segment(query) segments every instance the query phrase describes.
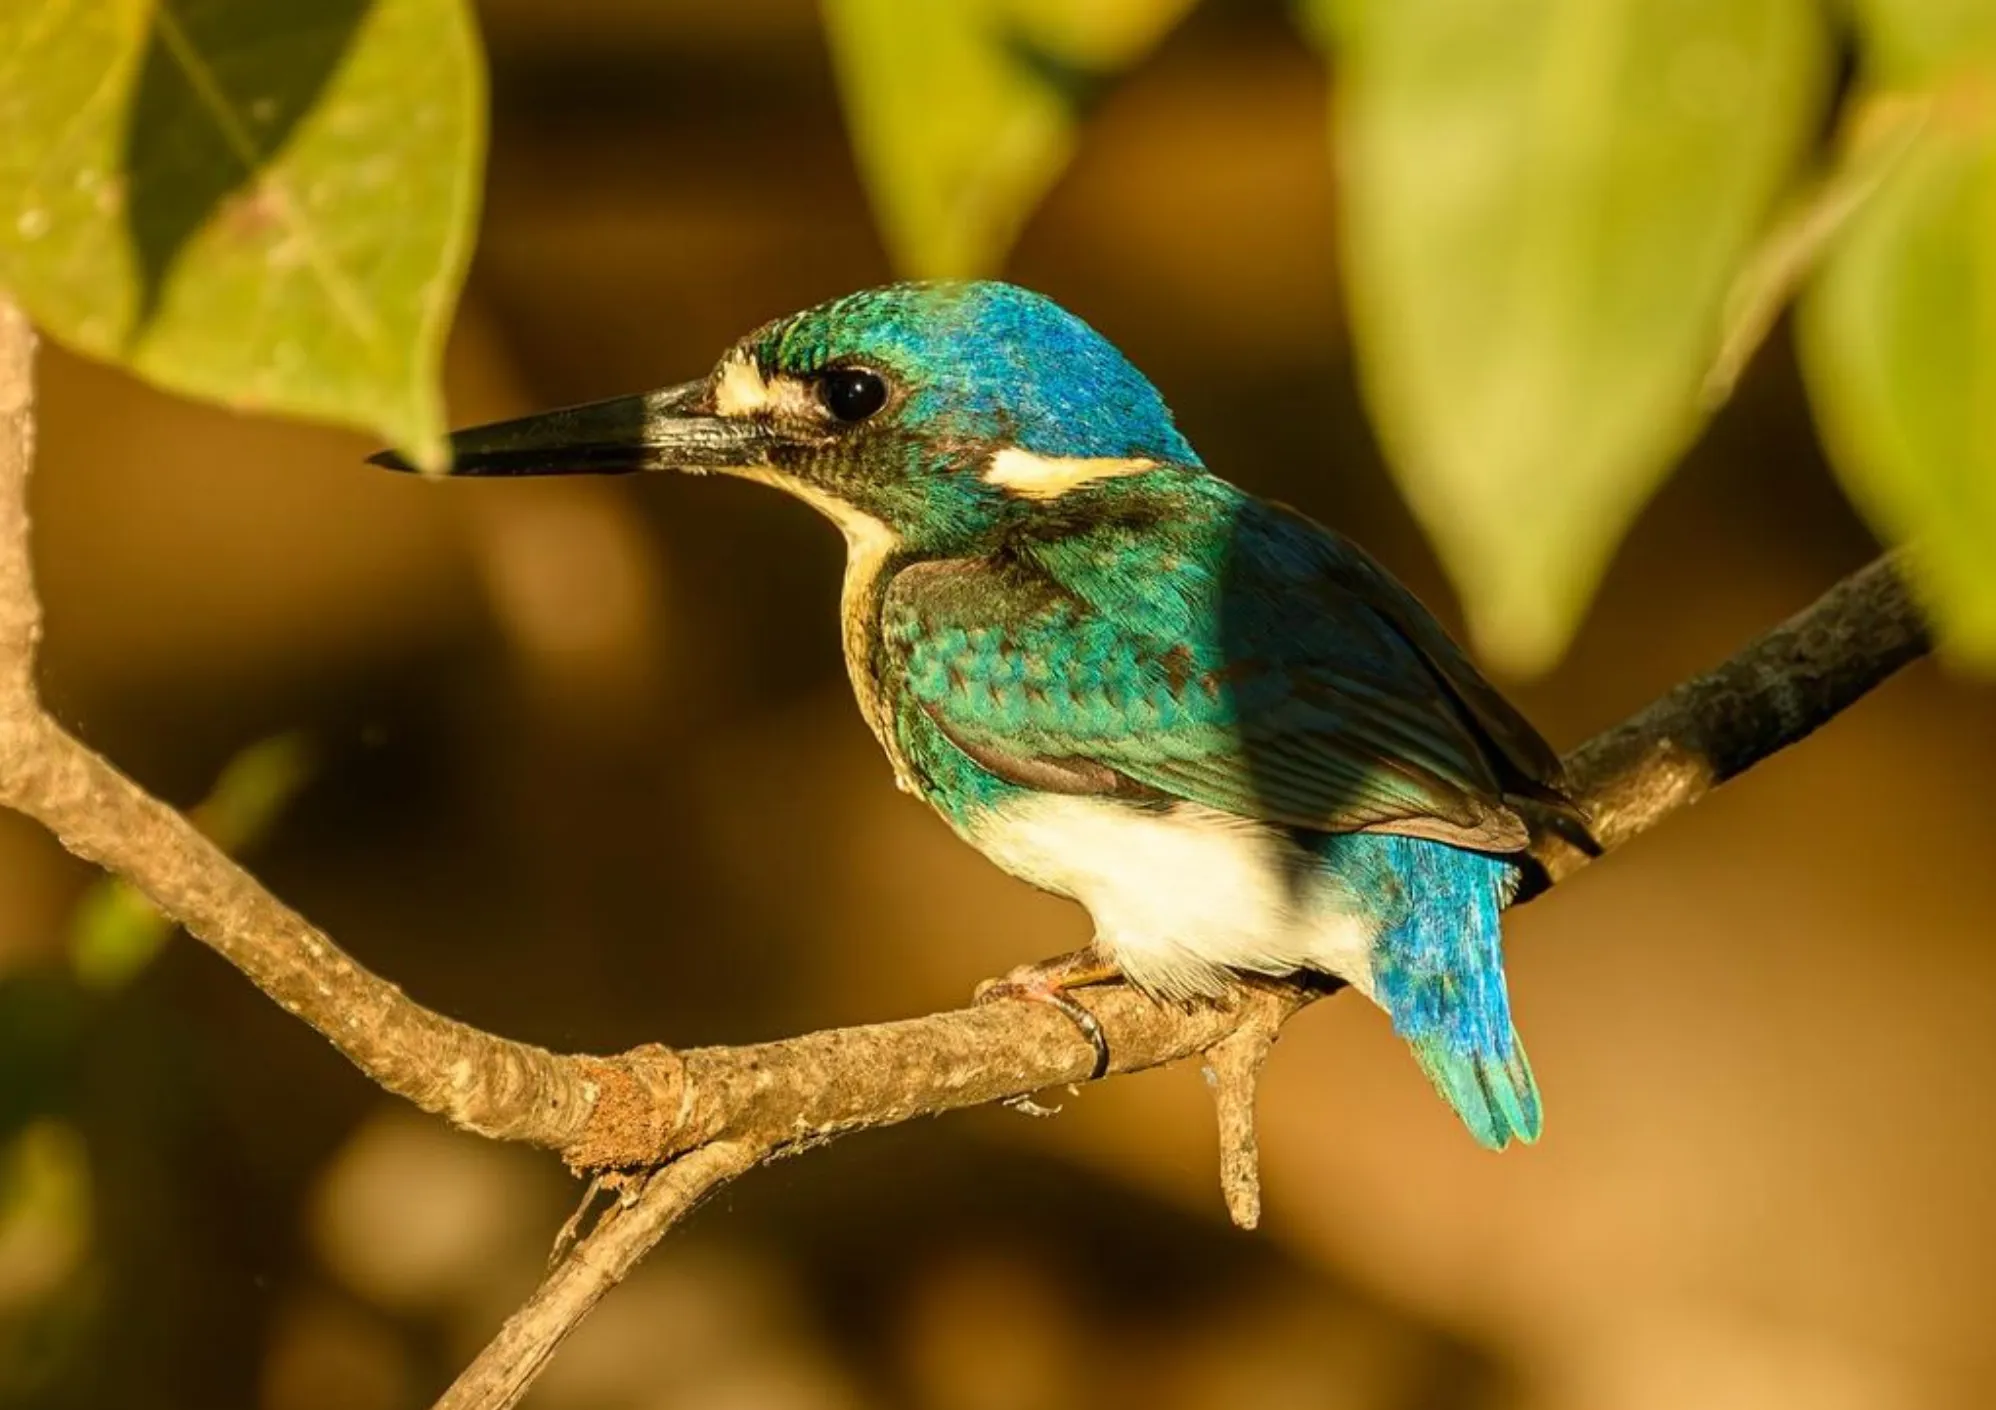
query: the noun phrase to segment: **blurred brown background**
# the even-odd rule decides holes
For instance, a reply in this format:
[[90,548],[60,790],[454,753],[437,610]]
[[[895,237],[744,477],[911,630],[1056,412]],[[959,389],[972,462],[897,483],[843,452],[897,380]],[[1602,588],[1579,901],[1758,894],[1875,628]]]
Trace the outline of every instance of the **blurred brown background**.
[[[1512,992],[1551,1111],[1543,1145],[1495,1159],[1470,1143],[1372,1010],[1334,1001],[1292,1026],[1264,1086],[1265,1229],[1231,1232],[1216,1190],[1211,1111],[1190,1068],[1089,1089],[1052,1122],[991,1110],[856,1139],[748,1178],[674,1236],[563,1352],[530,1403],[553,1410],[1083,1407],[1932,1407],[1984,1405],[1996,1362],[1996,945],[1996,692],[1921,665],[1812,740],[1515,918]],[[62,717],[166,797],[192,802],[245,744],[296,727],[317,742],[316,776],[255,857],[260,874],[363,958],[430,1004],[510,1035],[567,1049],[748,1040],[956,1004],[982,976],[1085,939],[1083,914],[1002,877],[895,789],[847,698],[833,624],[840,544],[807,510],[749,485],[675,480],[429,485],[367,469],[361,439],[198,409],[52,350],[45,359],[38,544],[49,608],[46,690]],[[119,992],[81,995],[60,979],[69,913],[90,875],[27,824],[0,817],[0,1074],[8,1119],[32,1130],[0,1236],[0,1397],[17,1405],[377,1410],[426,1404],[530,1285],[574,1194],[551,1158],[458,1137],[388,1101],[214,957],[182,939]],[[484,232],[451,360],[453,416],[463,422],[685,379],[762,319],[888,275],[859,192],[809,3],[489,0],[495,124]],[[1277,4],[1207,5],[1094,116],[1078,163],[1034,223],[1009,272],[1083,313],[1154,376],[1211,464],[1360,538],[1453,621],[1455,612],[1369,441],[1338,332],[1323,73]],[[1876,551],[1825,475],[1780,339],[1625,546],[1573,658],[1518,694],[1558,744],[1573,745],[1797,607]]]

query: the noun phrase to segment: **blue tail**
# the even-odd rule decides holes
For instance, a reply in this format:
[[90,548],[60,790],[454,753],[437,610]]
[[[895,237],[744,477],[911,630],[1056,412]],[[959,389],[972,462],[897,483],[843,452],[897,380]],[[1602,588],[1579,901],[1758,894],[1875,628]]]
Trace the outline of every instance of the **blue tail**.
[[1540,1096],[1524,1050],[1514,1031],[1509,1034],[1508,1055],[1486,1052],[1452,1052],[1446,1039],[1438,1036],[1409,1039],[1415,1055],[1439,1093],[1450,1103],[1476,1140],[1489,1149],[1502,1150],[1514,1139],[1527,1143],[1535,1142],[1543,1130]]
[[1350,834],[1332,839],[1325,859],[1355,895],[1377,905],[1384,925],[1372,951],[1375,995],[1435,1086],[1482,1145],[1500,1151],[1513,1140],[1532,1143],[1542,1131],[1542,1104],[1525,1052],[1512,1024],[1502,964],[1500,914],[1517,890],[1518,870],[1503,859],[1428,840],[1372,834]]

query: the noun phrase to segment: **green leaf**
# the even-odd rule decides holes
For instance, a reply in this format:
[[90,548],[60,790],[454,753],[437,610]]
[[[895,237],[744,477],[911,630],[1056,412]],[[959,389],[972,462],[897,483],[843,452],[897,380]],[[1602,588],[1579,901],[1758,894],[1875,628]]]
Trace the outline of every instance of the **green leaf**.
[[128,883],[114,877],[102,877],[80,896],[70,922],[69,950],[72,969],[78,983],[88,989],[111,990],[122,988],[148,967],[173,933],[174,924]]
[[1730,398],[1747,365],[1835,240],[1910,152],[1923,124],[1914,112],[1877,113],[1876,140],[1852,145],[1842,158],[1797,192],[1784,215],[1772,226],[1736,276],[1726,298],[1720,344],[1701,391],[1706,405],[1714,410]]
[[[264,740],[242,751],[224,768],[209,796],[189,812],[193,821],[222,851],[237,855],[264,838],[311,776],[314,759],[304,738],[288,733]],[[70,960],[77,980],[87,988],[112,989],[124,986],[148,965],[172,933],[174,924],[133,887],[116,877],[104,877],[87,891],[78,904],[70,926]]]
[[1931,80],[1937,75],[1996,57],[1996,5],[1987,0],[1851,0],[1861,37],[1866,78],[1874,85],[1896,87]]
[[90,1153],[83,1132],[69,1120],[46,1117],[31,1122],[0,1144],[0,1404],[23,1405],[60,1403],[62,1385],[72,1383],[79,1359],[101,1344],[105,1273],[98,1249]]
[[1812,0],[1378,0],[1325,11],[1342,48],[1333,127],[1344,180],[1343,261],[1362,385],[1396,475],[1460,591],[1478,647],[1511,671],[1544,670],[1563,651],[1621,535],[1700,425],[1700,384],[1718,346],[1725,292],[1808,143],[1826,83],[1827,43]]
[[[1996,668],[1996,59],[1978,71],[1960,72],[1920,107],[1925,117],[1911,150],[1845,231],[1799,307],[1797,333],[1805,379],[1830,458],[1852,500],[1885,538],[1908,541],[1915,585],[1936,617],[1941,646],[1960,660]],[[1858,140],[1876,140],[1867,123]]]
[[50,335],[86,353],[122,363],[161,386],[239,407],[290,413],[378,431],[422,464],[442,461],[441,350],[472,242],[483,151],[483,80],[477,42],[462,0],[15,0],[0,9],[0,280]]
[[1187,0],[823,0],[828,37],[861,174],[895,266],[909,277],[968,277],[996,270],[1032,211],[1072,157],[1077,117],[1109,80],[1143,56],[1191,6]]
[[46,1117],[29,1125],[0,1148],[0,1264],[10,1275],[0,1286],[0,1323],[10,1321],[56,1290],[57,1286],[76,1272],[90,1250],[93,1202],[88,1154],[82,1134],[68,1122]]

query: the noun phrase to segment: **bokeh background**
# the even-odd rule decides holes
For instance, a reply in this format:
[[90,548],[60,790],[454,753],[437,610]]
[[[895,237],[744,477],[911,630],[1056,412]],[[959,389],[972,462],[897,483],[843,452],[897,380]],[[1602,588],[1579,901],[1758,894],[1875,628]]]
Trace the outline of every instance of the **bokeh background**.
[[[1319,1005],[1284,1035],[1261,1097],[1267,1216],[1252,1236],[1224,1222],[1206,1093],[1190,1067],[1087,1089],[1053,1121],[988,1110],[853,1139],[750,1177],[697,1214],[582,1329],[532,1396],[543,1410],[753,1410],[1487,1406],[1622,1410],[1981,1406],[1996,1370],[1996,867],[1996,692],[1923,663],[1790,753],[1514,917],[1512,993],[1550,1108],[1542,1145],[1494,1158],[1470,1143],[1374,1012],[1352,1001]],[[48,611],[45,690],[60,716],[165,797],[192,804],[248,745],[280,735],[303,741],[303,782],[252,847],[258,872],[359,956],[430,1005],[513,1036],[567,1049],[743,1041],[955,1005],[981,977],[1086,939],[1082,913],[1002,877],[896,790],[848,699],[833,625],[841,545],[807,510],[750,485],[692,480],[431,484],[368,469],[364,439],[195,406],[48,349],[35,526]],[[94,878],[29,824],[0,816],[0,1404],[375,1410],[426,1404],[533,1283],[577,1191],[551,1158],[462,1138],[388,1100],[212,955],[176,936],[148,963],[78,970],[77,932]],[[489,0],[493,127],[486,216],[448,367],[453,419],[470,421],[685,379],[764,318],[890,275],[855,175],[816,15],[808,1]],[[1082,312],[1153,375],[1212,465],[1364,541],[1452,623],[1461,617],[1370,442],[1340,332],[1323,68],[1277,3],[1205,4],[1092,115],[1077,162],[1030,224],[1007,272]],[[1791,611],[1877,551],[1822,467],[1785,339],[1775,339],[1620,553],[1570,659],[1517,694],[1555,742],[1570,747]]]

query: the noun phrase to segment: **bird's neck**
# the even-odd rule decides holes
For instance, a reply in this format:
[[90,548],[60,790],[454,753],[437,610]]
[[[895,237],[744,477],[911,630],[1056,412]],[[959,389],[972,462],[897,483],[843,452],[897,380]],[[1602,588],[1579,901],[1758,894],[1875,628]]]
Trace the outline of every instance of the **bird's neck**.
[[919,555],[891,525],[870,516],[852,514],[835,520],[846,540],[846,563],[840,598],[841,644],[849,678],[861,714],[894,765],[897,781],[904,790],[912,790],[913,780],[896,744],[879,655],[882,604],[889,581],[898,569]]

